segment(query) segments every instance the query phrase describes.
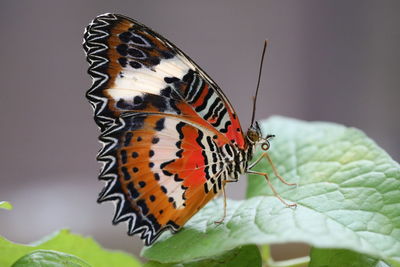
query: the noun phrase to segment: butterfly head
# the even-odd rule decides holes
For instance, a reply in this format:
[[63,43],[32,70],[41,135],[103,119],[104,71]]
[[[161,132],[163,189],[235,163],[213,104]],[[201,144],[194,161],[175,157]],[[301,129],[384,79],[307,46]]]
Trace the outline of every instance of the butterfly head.
[[270,134],[265,137],[262,137],[262,134],[261,129],[257,121],[248,129],[246,136],[246,137],[248,141],[251,145],[261,144],[261,148],[266,151],[267,150],[270,148],[270,144],[269,139],[270,139],[276,136],[274,135],[270,135]]

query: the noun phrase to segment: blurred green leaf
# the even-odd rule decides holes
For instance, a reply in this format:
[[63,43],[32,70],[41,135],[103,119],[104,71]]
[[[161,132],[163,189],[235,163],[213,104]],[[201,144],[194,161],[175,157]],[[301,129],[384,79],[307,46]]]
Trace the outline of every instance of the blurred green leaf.
[[121,267],[125,266],[129,267],[140,266],[142,265],[132,256],[122,252],[106,250],[100,247],[98,243],[91,238],[85,237],[71,233],[67,230],[62,230],[52,235],[47,237],[40,241],[33,244],[27,245],[18,244],[11,242],[0,236],[0,250],[1,254],[0,259],[0,266],[9,266],[23,256],[29,253],[40,249],[51,250],[70,254],[80,258],[92,266],[98,267],[121,266]]
[[389,267],[390,265],[378,259],[371,257],[367,255],[358,253],[353,251],[341,249],[319,249],[313,248],[311,252],[311,259],[309,267]]
[[9,202],[5,201],[0,201],[0,209],[12,210],[13,207],[12,206]]
[[220,255],[215,256],[211,258],[185,263],[168,263],[164,264],[156,262],[149,262],[145,264],[145,267],[221,267],[227,266],[232,267],[253,267],[262,266],[262,261],[260,253],[258,248],[254,245],[250,245],[233,249],[235,250],[228,251]]
[[91,266],[79,258],[75,256],[68,254],[55,251],[47,250],[38,250],[24,256],[12,265],[12,267],[89,267]]
[[248,200],[240,201],[228,200],[228,214],[222,226],[213,223],[222,217],[223,205],[221,200],[212,201],[189,221],[181,232],[175,235],[166,234],[154,245],[141,251],[144,257],[163,263],[188,261],[210,257],[246,244],[264,244],[294,242],[304,242],[317,247],[346,248],[380,258],[400,260],[400,165],[394,161],[370,139],[358,130],[331,123],[307,122],[279,117],[274,117],[261,123],[264,133],[273,133],[278,136],[272,141],[270,154],[279,171],[288,181],[298,183],[297,187],[284,185],[274,176],[267,161],[260,162],[256,169],[270,173],[271,180],[276,189],[287,202],[295,202],[299,206],[295,209],[286,208],[272,193],[263,177],[253,175],[249,176]]

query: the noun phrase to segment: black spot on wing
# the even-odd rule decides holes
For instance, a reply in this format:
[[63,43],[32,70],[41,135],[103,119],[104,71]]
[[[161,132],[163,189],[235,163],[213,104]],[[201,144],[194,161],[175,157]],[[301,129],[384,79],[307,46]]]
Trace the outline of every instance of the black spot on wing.
[[182,81],[189,84],[192,82],[194,75],[194,71],[192,69],[188,69],[190,70],[183,76]]
[[133,100],[133,104],[138,105],[142,104],[144,102],[142,97],[137,95],[138,96],[135,96]]
[[134,131],[143,128],[144,124],[144,120],[146,119],[146,116],[142,115],[144,116],[131,116],[127,117],[126,122],[128,128],[130,128],[127,130]]
[[[179,139],[183,140],[182,139],[184,138],[184,135],[182,129],[186,124],[187,123],[182,122],[178,122],[180,123],[176,124],[176,129],[179,134]],[[179,143],[179,146],[177,143],[177,146],[179,149],[181,144]],[[177,141],[179,142],[181,142],[179,141]]]
[[139,193],[135,188],[133,184],[133,182],[129,182],[131,183],[128,183],[127,188],[129,192],[132,199],[134,199],[138,197],[139,195]]
[[208,193],[209,191],[208,184],[206,183],[204,183],[204,189],[205,193]]
[[162,96],[169,98],[171,97],[172,90],[170,86],[167,86],[167,87],[161,90],[160,93]]
[[131,177],[126,167],[121,167],[121,169],[123,176],[125,180],[130,180],[131,178]]
[[180,141],[178,141],[175,143],[176,147],[180,149],[181,147],[182,142]]
[[216,174],[217,172],[217,164],[212,164],[211,168],[212,166],[212,170],[213,174]]
[[183,149],[181,149],[177,151],[176,154],[177,157],[180,158],[182,157]]
[[161,59],[160,58],[155,56],[156,57],[152,57],[148,58],[148,60],[146,61],[150,62],[152,66],[154,66],[160,64]]
[[126,150],[121,150],[121,158],[122,164],[126,164],[127,162],[127,154]]
[[220,176],[217,181],[218,183],[218,187],[220,191],[222,188],[222,176]]
[[118,35],[119,38],[122,42],[127,43],[129,42],[132,35],[129,31],[125,32],[124,32]]
[[130,37],[130,42],[131,40],[134,44],[141,45],[146,45],[146,41],[142,38],[145,38],[137,35],[134,35]]
[[123,44],[119,44],[116,48],[116,51],[122,56],[127,56],[128,52],[127,53],[128,47],[125,43],[121,43]]
[[[220,132],[225,133],[229,132],[228,131],[229,124],[230,126],[232,124],[231,121],[227,120],[229,121],[226,121],[224,128],[220,129]],[[236,140],[231,141],[234,143],[235,141]]]
[[213,141],[209,135],[208,137],[207,135],[206,140],[211,151],[216,151],[216,146],[214,142]]
[[179,78],[175,77],[165,77],[164,80],[166,83],[170,83],[179,82],[180,80]]
[[166,51],[165,50],[161,51],[161,53],[162,57],[166,59],[170,59],[174,57],[174,53],[171,51]]
[[127,58],[125,57],[121,57],[118,59],[118,63],[124,68],[126,67],[127,63]]
[[130,56],[136,58],[142,59],[146,58],[146,54],[141,50],[134,48],[129,48],[128,47],[127,52],[129,55]]
[[162,170],[163,174],[167,176],[171,176],[174,175],[170,172],[166,170]]
[[146,94],[144,97],[144,103],[150,103],[161,112],[163,112],[167,110],[168,106],[165,98],[157,95],[151,94]]
[[126,99],[119,99],[116,104],[116,107],[123,110],[129,110],[133,109],[133,108],[132,104],[126,101],[124,100]]
[[131,142],[133,135],[133,133],[131,132],[127,132],[125,135],[124,146],[129,146]]
[[160,131],[164,129],[165,118],[162,118],[160,119],[156,122],[155,127],[154,129],[158,131]]
[[175,174],[174,177],[174,181],[179,182],[181,182],[185,180],[181,178],[180,178],[178,174]]
[[205,149],[205,147],[202,143],[202,141],[204,134],[201,130],[198,130],[198,138],[197,136],[196,141],[202,149]]
[[130,62],[129,60],[129,64],[132,68],[137,69],[141,68],[142,66],[139,62],[131,60]]

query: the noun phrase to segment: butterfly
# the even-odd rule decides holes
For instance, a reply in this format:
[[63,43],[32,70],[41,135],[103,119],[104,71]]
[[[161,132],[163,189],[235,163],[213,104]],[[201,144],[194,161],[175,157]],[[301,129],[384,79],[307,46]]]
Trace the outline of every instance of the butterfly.
[[[254,111],[251,126],[244,135],[238,118],[230,102],[216,83],[182,51],[166,39],[148,27],[130,18],[120,15],[107,13],[96,17],[85,30],[83,45],[89,65],[88,72],[94,81],[86,95],[94,110],[94,118],[101,131],[99,139],[103,145],[96,159],[104,164],[98,178],[107,182],[97,201],[113,201],[117,204],[113,223],[128,222],[128,235],[140,234],[146,245],[150,245],[167,229],[176,232],[209,201],[222,192],[225,196],[225,183],[238,181],[240,174],[247,173],[259,174],[265,177],[277,197],[286,204],[273,189],[267,174],[251,170],[263,157],[271,160],[265,151],[260,158],[250,164],[255,146],[259,143],[264,151],[268,150],[270,135],[263,137],[258,123],[254,121]],[[288,184],[273,168],[274,172],[284,182]]]

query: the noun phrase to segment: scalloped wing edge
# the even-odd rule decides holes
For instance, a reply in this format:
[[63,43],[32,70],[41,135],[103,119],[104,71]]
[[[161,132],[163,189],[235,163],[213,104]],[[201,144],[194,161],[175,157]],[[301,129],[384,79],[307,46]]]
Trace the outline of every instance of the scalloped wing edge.
[[105,54],[108,48],[108,46],[100,41],[109,37],[109,33],[105,29],[118,20],[117,14],[106,13],[97,17],[85,28],[83,46],[89,65],[88,72],[92,79],[92,85],[87,92],[86,96],[90,103],[94,111],[95,121],[100,128],[102,133],[99,138],[102,146],[96,159],[103,164],[98,178],[106,182],[105,186],[99,195],[98,199],[98,203],[109,201],[113,202],[115,206],[115,213],[112,221],[114,225],[122,222],[126,222],[128,226],[128,235],[132,235],[139,234],[147,246],[151,245],[165,230],[169,229],[174,232],[180,230],[171,225],[167,225],[157,230],[154,227],[153,223],[149,221],[147,217],[139,215],[133,212],[129,212],[130,203],[126,201],[124,196],[121,192],[120,185],[117,175],[115,174],[116,160],[112,150],[118,145],[118,139],[112,136],[125,126],[124,118],[120,118],[116,120],[103,114],[108,102],[107,98],[101,97],[99,91],[103,90],[107,83],[109,78],[105,71],[109,62]]

